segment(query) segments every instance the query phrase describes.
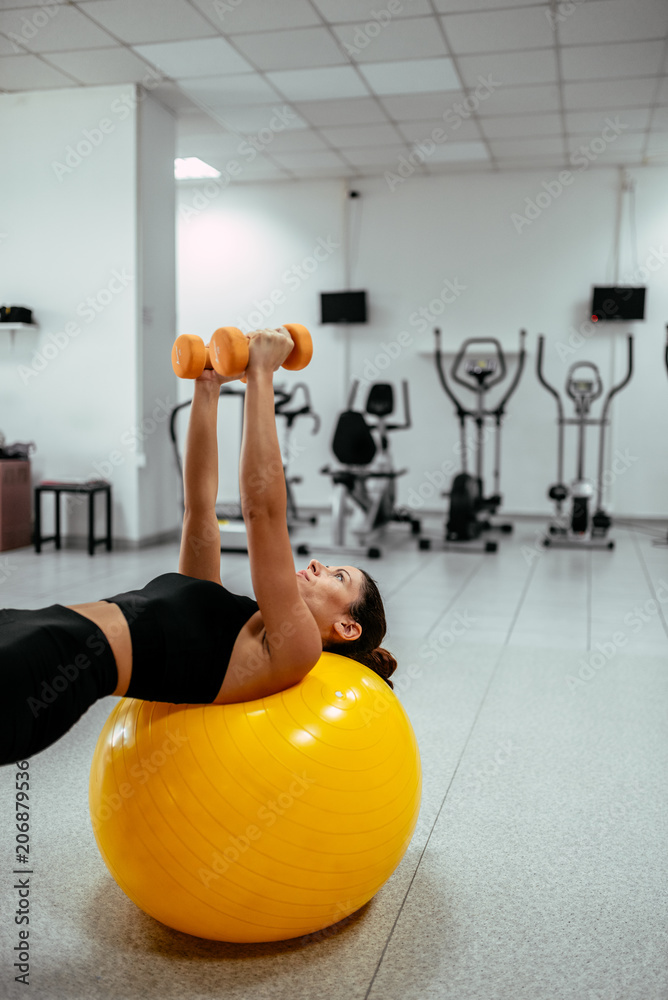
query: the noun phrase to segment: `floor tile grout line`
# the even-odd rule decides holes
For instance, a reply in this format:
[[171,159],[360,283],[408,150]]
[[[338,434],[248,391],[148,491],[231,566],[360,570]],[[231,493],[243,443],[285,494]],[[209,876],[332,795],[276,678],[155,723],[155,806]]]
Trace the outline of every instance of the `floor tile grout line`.
[[427,640],[446,614],[450,611],[454,604],[464,592],[473,578],[478,574],[484,565],[484,561],[480,560],[478,564],[473,569],[465,579],[461,586],[447,604],[443,611],[439,614],[431,627],[423,634],[423,640]]
[[512,621],[503,644],[498,653],[484,692],[467,736],[436,815],[408,886],[389,933],[366,992],[363,1000],[368,1000],[371,991],[400,918],[435,828],[447,799],[448,794],[457,775],[464,755],[471,739],[507,646],[524,601],[536,567],[536,562],[529,567],[529,572]]
[[592,617],[593,595],[593,574],[592,551],[590,550],[588,554],[587,564],[586,589],[586,648],[587,652],[591,652],[592,632]]
[[[406,577],[390,591],[386,593],[386,600],[388,601],[401,591],[414,577],[424,569],[425,564],[424,562],[420,562],[414,572],[413,572]],[[428,564],[434,561],[435,552],[427,563]]]
[[665,618],[662,605],[659,599],[652,579],[641,549],[638,543],[637,535],[634,530],[632,535],[634,546],[640,562],[641,567],[649,588],[657,607],[657,611],[667,637],[668,637],[668,625]]

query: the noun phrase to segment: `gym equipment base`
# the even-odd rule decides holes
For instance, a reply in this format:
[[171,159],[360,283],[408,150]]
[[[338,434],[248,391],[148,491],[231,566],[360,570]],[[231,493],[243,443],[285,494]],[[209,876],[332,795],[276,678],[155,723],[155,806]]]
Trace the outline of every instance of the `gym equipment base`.
[[510,534],[513,530],[513,525],[508,523],[494,524],[487,522],[479,536],[470,540],[449,538],[440,538],[434,539],[428,536],[419,537],[419,550],[431,550],[433,542],[440,551],[454,551],[484,553],[493,553],[498,551],[498,542],[487,537],[487,533],[496,531],[505,534]]
[[615,542],[605,536],[592,536],[587,532],[580,535],[574,534],[569,530],[560,529],[550,525],[549,532],[542,538],[542,545],[547,548],[559,548],[601,550],[612,550],[615,546]]

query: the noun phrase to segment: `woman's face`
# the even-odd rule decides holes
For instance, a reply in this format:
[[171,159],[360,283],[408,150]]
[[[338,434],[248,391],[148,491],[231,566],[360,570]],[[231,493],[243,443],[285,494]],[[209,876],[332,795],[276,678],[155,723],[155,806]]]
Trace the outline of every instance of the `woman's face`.
[[323,637],[327,637],[327,629],[341,621],[350,620],[349,609],[361,595],[364,579],[362,571],[353,566],[326,566],[313,558],[306,569],[298,571],[297,576],[300,595],[320,626]]

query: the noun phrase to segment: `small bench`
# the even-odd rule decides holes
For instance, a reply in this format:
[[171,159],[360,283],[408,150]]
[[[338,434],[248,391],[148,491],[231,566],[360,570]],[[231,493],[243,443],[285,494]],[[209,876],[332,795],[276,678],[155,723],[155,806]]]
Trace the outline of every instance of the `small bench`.
[[[60,499],[61,493],[68,493],[88,495],[88,554],[94,555],[96,546],[104,543],[108,552],[112,550],[111,503],[111,484],[103,480],[94,480],[84,483],[44,480],[35,489],[35,525],[34,536],[35,552],[40,553],[43,542],[55,541],[55,548],[60,551],[61,545]],[[43,536],[41,532],[41,495],[46,492],[53,492],[55,496],[55,535]],[[94,503],[95,495],[99,492],[106,493],[106,536],[99,538],[95,538],[94,525],[95,508]]]

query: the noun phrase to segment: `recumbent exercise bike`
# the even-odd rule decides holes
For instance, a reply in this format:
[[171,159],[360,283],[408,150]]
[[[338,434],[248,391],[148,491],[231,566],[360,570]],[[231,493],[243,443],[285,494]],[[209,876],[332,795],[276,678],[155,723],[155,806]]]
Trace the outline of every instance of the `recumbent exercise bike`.
[[[345,411],[339,415],[332,442],[332,450],[340,465],[336,467],[326,466],[319,471],[331,478],[334,489],[332,508],[333,546],[317,546],[320,551],[341,550],[374,558],[381,557],[381,550],[373,541],[375,535],[390,522],[409,522],[412,534],[419,534],[422,524],[409,513],[396,506],[396,481],[407,469],[394,470],[389,437],[390,432],[411,428],[408,382],[402,381],[404,420],[401,424],[387,421],[394,412],[394,389],[390,383],[375,383],[370,387],[364,412],[353,409],[360,381],[354,380]],[[358,537],[358,546],[346,544],[346,520],[356,507],[363,512],[363,523],[353,531]],[[297,548],[298,554],[309,555],[310,547],[304,543]]]

